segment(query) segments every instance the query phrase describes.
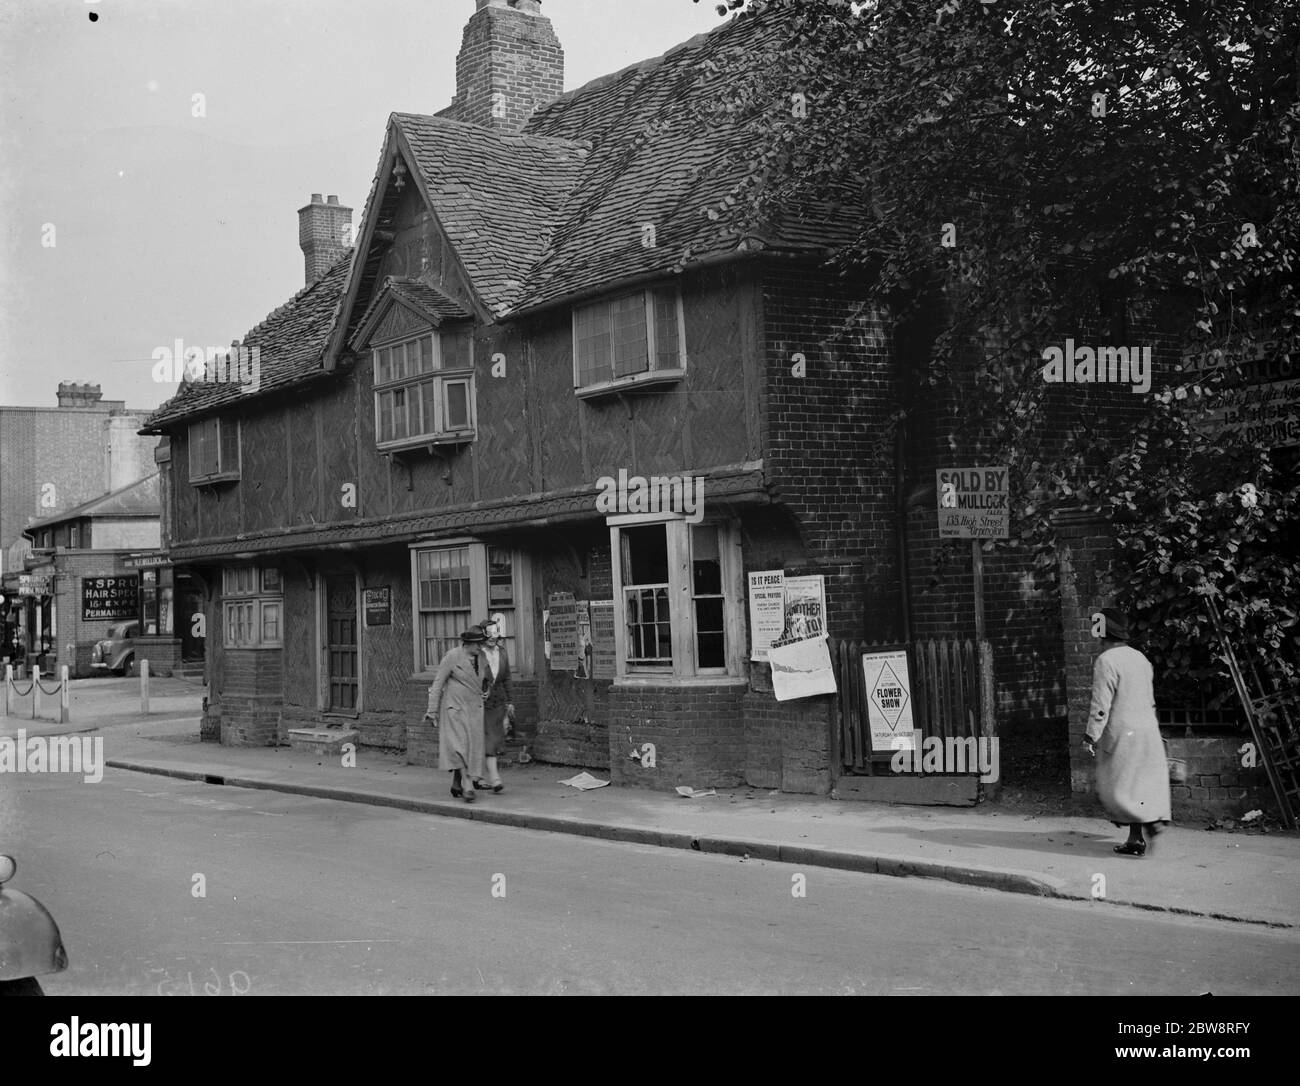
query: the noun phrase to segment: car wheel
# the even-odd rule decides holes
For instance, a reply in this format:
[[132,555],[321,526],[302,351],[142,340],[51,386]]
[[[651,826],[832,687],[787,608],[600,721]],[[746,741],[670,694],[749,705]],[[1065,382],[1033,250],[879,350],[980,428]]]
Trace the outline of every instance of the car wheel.
[[132,655],[126,658],[123,665],[122,674],[127,677],[136,677],[137,673],[136,658]]

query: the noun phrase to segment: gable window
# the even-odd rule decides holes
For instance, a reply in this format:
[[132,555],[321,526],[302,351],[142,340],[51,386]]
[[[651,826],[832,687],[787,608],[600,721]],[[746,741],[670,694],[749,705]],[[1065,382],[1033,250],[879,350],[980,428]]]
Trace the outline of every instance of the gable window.
[[377,446],[382,449],[437,442],[473,440],[476,425],[473,364],[472,331],[469,327],[423,335],[373,349],[376,432]]
[[236,566],[223,569],[223,643],[226,648],[270,649],[283,647],[282,615],[283,601],[279,569],[272,567]]
[[460,633],[470,626],[498,614],[504,616],[504,645],[514,675],[531,676],[533,666],[532,625],[528,609],[520,605],[527,597],[527,566],[522,553],[511,548],[465,540],[449,544],[412,547],[412,566],[415,639],[415,664],[417,672],[434,672],[446,652],[461,644]]
[[194,484],[238,480],[240,473],[240,432],[238,418],[214,417],[191,423],[188,434],[189,481]]
[[676,288],[657,288],[634,293],[576,308],[573,314],[574,366],[574,386],[580,396],[633,385],[665,383],[679,379],[685,371],[684,322],[681,298]]
[[610,518],[611,544],[614,553],[616,637],[619,677],[652,676],[676,680],[740,675],[740,621],[737,613],[741,603],[735,527],[720,523],[692,524],[683,518],[668,519],[635,515]]

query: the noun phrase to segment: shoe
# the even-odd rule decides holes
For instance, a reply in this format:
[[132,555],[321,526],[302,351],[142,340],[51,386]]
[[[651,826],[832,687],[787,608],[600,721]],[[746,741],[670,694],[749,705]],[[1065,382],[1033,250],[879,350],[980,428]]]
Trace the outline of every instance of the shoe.
[[476,796],[475,791],[471,788],[464,791],[464,799],[466,803],[471,803],[475,802]]
[[503,792],[504,788],[504,784],[499,782],[491,785],[491,789],[493,793],[499,794]]
[[1118,854],[1127,855],[1132,855],[1140,857],[1145,854],[1147,847],[1145,842],[1127,841],[1120,845],[1114,846],[1113,851]]
[[463,794],[463,788],[452,786],[449,793],[455,798],[461,798]]
[[473,783],[474,788],[486,791],[490,786],[486,781],[481,779],[475,779]]

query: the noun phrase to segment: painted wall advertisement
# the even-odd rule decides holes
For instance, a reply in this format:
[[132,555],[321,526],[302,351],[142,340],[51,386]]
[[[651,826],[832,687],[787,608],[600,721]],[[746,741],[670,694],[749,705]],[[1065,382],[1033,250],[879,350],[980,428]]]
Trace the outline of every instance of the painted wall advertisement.
[[108,620],[137,617],[140,609],[138,574],[125,576],[81,578],[82,602],[82,620]]
[[912,703],[910,693],[910,677],[906,652],[901,650],[866,654],[862,660],[868,709],[870,742],[873,751],[914,750]]
[[981,539],[1009,539],[1009,470],[1004,466],[936,470],[936,488],[939,537],[944,538]]

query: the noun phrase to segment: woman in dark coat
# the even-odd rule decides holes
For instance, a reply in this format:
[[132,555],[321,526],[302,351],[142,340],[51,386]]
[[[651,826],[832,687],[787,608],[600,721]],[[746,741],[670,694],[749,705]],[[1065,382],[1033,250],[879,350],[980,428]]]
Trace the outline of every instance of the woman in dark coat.
[[489,785],[496,794],[504,790],[498,771],[497,758],[503,750],[505,737],[510,729],[514,714],[510,684],[511,672],[509,660],[503,642],[503,615],[494,615],[483,627],[487,640],[483,649],[485,669],[484,704],[485,759],[489,780]]
[[1103,649],[1095,664],[1090,710],[1084,742],[1097,761],[1097,795],[1117,826],[1129,826],[1128,840],[1114,848],[1117,853],[1142,857],[1148,846],[1143,829],[1152,842],[1164,823],[1171,821],[1171,800],[1167,760],[1157,721],[1151,665],[1142,653],[1129,645],[1129,622],[1124,614],[1107,608],[1102,614],[1104,620]]
[[475,799],[474,782],[483,776],[483,719],[484,663],[481,656],[481,646],[486,639],[481,627],[474,626],[462,634],[462,645],[449,651],[440,663],[430,690],[425,720],[437,723],[439,730],[439,768],[453,773],[451,795],[472,803]]

